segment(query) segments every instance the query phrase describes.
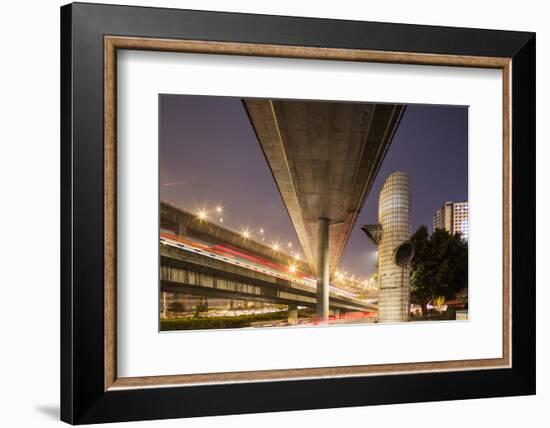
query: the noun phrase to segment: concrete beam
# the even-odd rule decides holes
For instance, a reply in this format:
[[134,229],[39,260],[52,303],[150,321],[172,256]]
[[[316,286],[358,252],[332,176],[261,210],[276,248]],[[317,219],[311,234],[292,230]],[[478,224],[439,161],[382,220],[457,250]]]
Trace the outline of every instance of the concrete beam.
[[306,257],[313,271],[317,268],[317,219],[327,218],[331,224],[329,236],[330,248],[329,261],[330,269],[335,270],[355,222],[373,182],[400,119],[404,107],[399,105],[308,101],[293,101],[245,99],[244,104],[297,234]]

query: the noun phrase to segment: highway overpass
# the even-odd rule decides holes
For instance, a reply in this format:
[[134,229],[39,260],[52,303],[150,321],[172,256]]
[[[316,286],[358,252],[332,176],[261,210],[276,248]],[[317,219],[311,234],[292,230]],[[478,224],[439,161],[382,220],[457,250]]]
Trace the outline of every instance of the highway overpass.
[[327,320],[330,303],[330,275],[335,272],[346,244],[402,116],[405,107],[400,105],[311,101],[244,99],[243,102],[299,239],[311,271],[317,276],[317,310],[319,318]]
[[[288,305],[290,309],[299,306],[317,308],[316,282],[310,271],[307,263],[300,263],[290,256],[251,239],[244,239],[240,233],[215,223],[202,221],[194,214],[170,204],[161,202],[160,271],[161,291],[211,298],[252,301]],[[330,309],[334,311],[375,311],[377,306],[358,299],[355,292],[331,286],[330,293]]]

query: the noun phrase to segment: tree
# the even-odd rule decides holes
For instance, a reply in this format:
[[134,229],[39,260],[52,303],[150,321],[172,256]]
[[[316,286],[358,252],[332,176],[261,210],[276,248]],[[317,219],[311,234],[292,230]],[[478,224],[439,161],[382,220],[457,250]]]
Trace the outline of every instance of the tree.
[[208,307],[207,305],[203,303],[200,303],[195,306],[195,310],[194,317],[197,318],[201,316],[201,313],[206,312],[208,311]]
[[440,298],[452,299],[457,292],[467,287],[468,279],[468,246],[466,241],[461,238],[460,234],[452,235],[444,229],[436,229],[430,237],[426,226],[421,226],[413,235],[411,239],[415,252],[411,265],[411,293],[412,299],[422,306],[422,315],[427,315],[427,306],[430,301]]

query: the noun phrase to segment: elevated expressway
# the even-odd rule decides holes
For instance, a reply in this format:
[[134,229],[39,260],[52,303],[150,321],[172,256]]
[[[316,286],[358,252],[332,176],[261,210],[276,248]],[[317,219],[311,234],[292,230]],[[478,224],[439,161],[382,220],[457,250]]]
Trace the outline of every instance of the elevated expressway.
[[318,318],[327,320],[332,298],[330,291],[330,275],[335,272],[346,244],[402,116],[405,107],[400,105],[332,102],[252,99],[244,99],[243,102],[299,239],[311,272],[316,275]]
[[[161,222],[160,251],[161,267],[160,271],[161,291],[206,297],[253,301],[288,305],[291,308],[302,306],[315,308],[317,303],[316,282],[312,277],[307,264],[298,262],[293,258],[281,252],[275,252],[270,247],[250,239],[243,239],[241,234],[217,224],[198,220],[196,216],[182,209],[163,202],[161,206]],[[375,305],[358,299],[356,294],[347,290],[330,287],[330,309],[334,311],[372,311],[376,309]]]

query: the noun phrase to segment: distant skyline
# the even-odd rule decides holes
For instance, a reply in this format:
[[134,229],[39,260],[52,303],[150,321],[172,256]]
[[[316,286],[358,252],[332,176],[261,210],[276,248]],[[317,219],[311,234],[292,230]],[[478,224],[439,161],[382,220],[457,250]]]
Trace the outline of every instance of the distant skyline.
[[[249,229],[254,239],[260,240],[259,228],[264,228],[267,245],[276,242],[285,247],[290,241],[294,248],[299,248],[299,242],[282,200],[240,98],[176,95],[161,95],[159,100],[160,178],[160,198],[194,212],[203,209],[209,212],[211,220],[219,221],[220,215],[214,211],[218,205],[223,207],[223,225],[238,230]],[[394,171],[403,171],[409,174],[411,181],[412,219],[413,232],[424,223],[431,231],[433,214],[445,201],[468,200],[468,107],[408,105],[348,242],[340,262],[340,268],[361,277],[368,277],[374,272],[376,259],[374,246],[360,229],[360,225],[377,222],[378,196],[384,181]]]

